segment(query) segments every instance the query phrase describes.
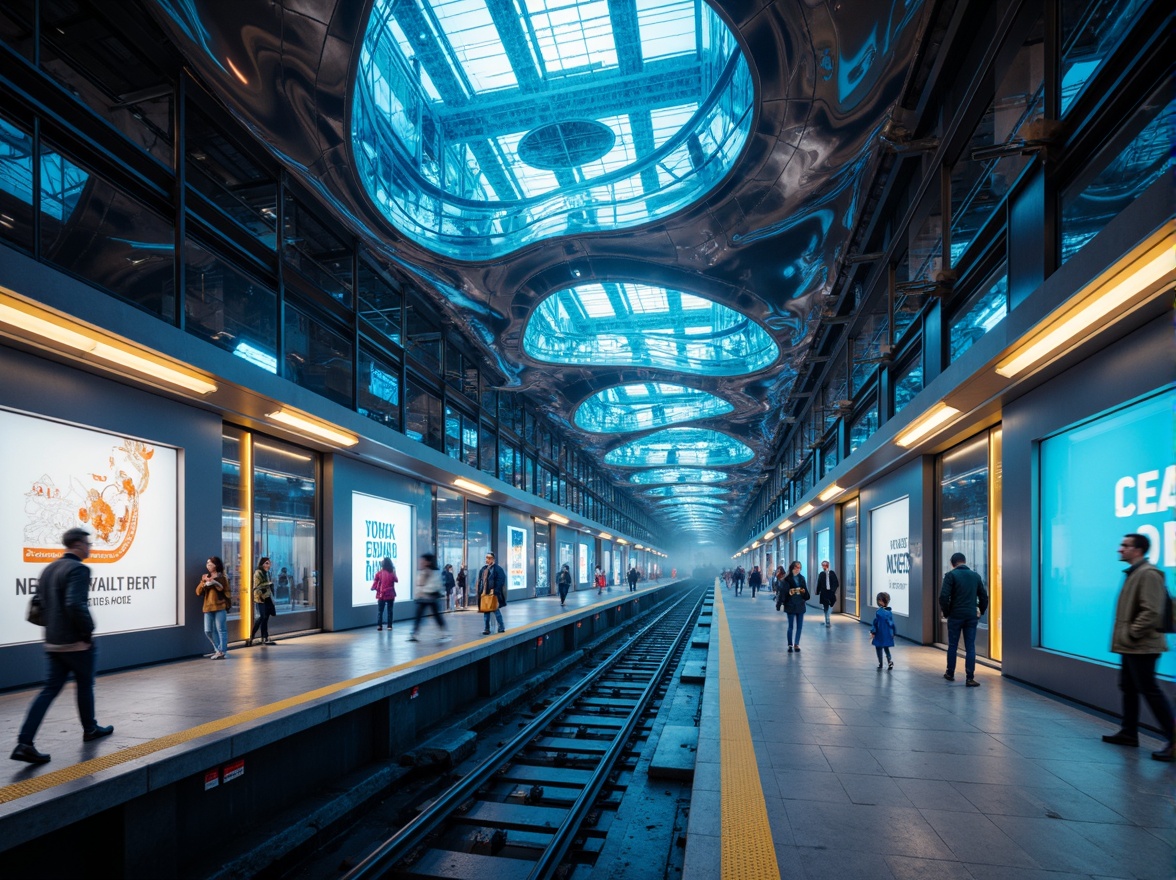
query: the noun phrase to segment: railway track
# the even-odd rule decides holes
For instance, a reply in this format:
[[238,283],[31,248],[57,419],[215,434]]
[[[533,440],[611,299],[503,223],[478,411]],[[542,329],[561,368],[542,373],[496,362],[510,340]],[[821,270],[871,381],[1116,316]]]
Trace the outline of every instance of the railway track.
[[693,628],[706,591],[699,586],[656,617],[580,679],[552,697],[549,705],[517,734],[431,802],[410,822],[361,859],[342,880],[366,880],[384,877],[413,877],[518,880],[568,875],[575,866],[591,866],[603,846],[606,830],[598,826],[603,813],[621,797],[621,772],[635,763],[634,750],[652,725],[652,706],[663,689]]

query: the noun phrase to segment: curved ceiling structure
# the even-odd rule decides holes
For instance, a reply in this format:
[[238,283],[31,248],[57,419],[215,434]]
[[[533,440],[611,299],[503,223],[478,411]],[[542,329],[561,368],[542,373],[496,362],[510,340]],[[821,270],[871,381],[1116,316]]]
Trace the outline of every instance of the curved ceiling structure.
[[640,467],[682,466],[704,468],[712,468],[743,464],[754,457],[754,453],[746,444],[724,433],[708,429],[680,427],[665,429],[629,442],[610,451],[604,457],[605,464],[629,468]]
[[725,496],[730,495],[730,490],[719,486],[684,484],[679,485],[659,486],[645,490],[641,494],[648,497],[659,498],[710,497]]
[[769,334],[744,314],[702,297],[671,288],[633,282],[590,282],[564,289],[543,300],[532,313],[523,332],[523,350],[534,360],[557,364],[649,367],[703,376],[731,376],[759,371],[774,362],[780,350]]
[[[915,67],[936,40],[921,0],[804,1],[646,0],[634,3],[473,0],[468,3],[324,0],[316,4],[205,4],[158,0],[154,14],[205,86],[265,144],[290,175],[328,204],[347,228],[413,285],[424,291],[503,387],[525,393],[642,503],[654,501],[635,487],[719,484],[732,491],[730,522],[777,463],[775,446],[807,395],[802,383],[827,343],[863,308],[844,281],[855,232],[876,219],[876,181],[898,158],[880,137]],[[721,416],[724,434],[695,450],[653,434],[614,449],[619,435],[584,429],[576,408],[607,388],[663,382],[704,392],[734,407]],[[876,355],[886,333],[873,333],[865,355]]]
[[706,419],[726,414],[734,409],[733,405],[709,392],[685,386],[662,382],[644,382],[616,386],[600,391],[585,401],[577,408],[574,418],[575,425],[586,431],[609,434],[649,430],[688,421]]
[[752,76],[736,38],[714,9],[702,2],[636,3],[620,12],[603,2],[549,4],[543,0],[466,2],[375,0],[362,40],[351,111],[355,167],[371,200],[401,234],[444,256],[462,261],[499,258],[526,245],[567,234],[623,229],[665,217],[698,200],[729,172],[746,140],[752,117]]

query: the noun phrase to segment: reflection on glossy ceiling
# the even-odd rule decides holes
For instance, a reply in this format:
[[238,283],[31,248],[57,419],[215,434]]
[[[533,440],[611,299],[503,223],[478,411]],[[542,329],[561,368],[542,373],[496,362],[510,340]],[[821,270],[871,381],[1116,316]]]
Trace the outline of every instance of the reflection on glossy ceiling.
[[642,495],[657,498],[676,498],[700,496],[725,496],[731,493],[729,489],[719,486],[684,484],[680,485],[659,486],[642,491]]
[[642,471],[632,474],[629,479],[631,483],[643,485],[652,485],[672,483],[693,484],[722,482],[729,479],[729,474],[722,471],[694,468],[656,468],[646,471]]
[[627,228],[672,214],[700,198],[725,176],[739,155],[750,129],[753,91],[749,67],[732,32],[703,0],[637,3],[619,8],[602,0],[574,3],[541,0],[376,0],[365,32],[353,100],[352,131],[355,164],[371,199],[399,231],[425,247],[457,260],[498,258],[528,244],[562,235]]
[[754,455],[751,449],[735,438],[715,430],[679,427],[666,429],[632,441],[612,450],[605,455],[605,463],[622,467],[639,467],[682,466],[706,468],[736,465],[749,461]]
[[754,321],[734,310],[699,296],[660,286],[627,282],[586,283],[558,291],[540,303],[530,316],[524,334],[523,349],[531,357],[547,363],[649,367],[706,376],[742,375],[762,369],[775,361],[780,350],[770,336]]
[[612,387],[599,392],[588,399],[577,410],[574,421],[582,429],[596,433],[622,433],[662,427],[682,422],[719,416],[732,411],[733,405],[708,392],[684,386],[661,382],[643,382]]

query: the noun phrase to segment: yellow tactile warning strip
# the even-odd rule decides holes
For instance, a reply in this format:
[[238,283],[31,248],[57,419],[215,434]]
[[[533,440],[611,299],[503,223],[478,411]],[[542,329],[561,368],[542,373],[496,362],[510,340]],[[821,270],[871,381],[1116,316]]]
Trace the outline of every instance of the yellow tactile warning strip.
[[[412,667],[423,660],[444,657],[484,641],[490,641],[492,637],[468,642],[413,660],[332,684],[269,704],[238,713],[86,761],[0,787],[0,804],[7,803],[149,755],[243,723],[256,720],[389,675]],[[542,621],[532,621],[524,626],[530,627],[558,619],[553,617]]]
[[721,805],[721,873],[723,880],[780,877],[778,865],[738,670],[720,590],[716,590],[714,597],[715,620],[719,642]]

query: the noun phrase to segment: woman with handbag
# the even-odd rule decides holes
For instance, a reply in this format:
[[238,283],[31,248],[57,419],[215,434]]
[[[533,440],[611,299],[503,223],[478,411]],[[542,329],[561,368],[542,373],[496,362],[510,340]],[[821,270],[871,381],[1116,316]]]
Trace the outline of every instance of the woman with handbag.
[[413,597],[417,607],[413,629],[407,641],[416,642],[417,633],[425,614],[431,611],[441,630],[440,641],[447,641],[451,638],[446,632],[446,625],[439,608],[439,602],[443,592],[442,582],[436,556],[430,552],[419,556],[418,568]]
[[269,573],[272,564],[269,557],[262,557],[253,575],[252,588],[252,596],[253,604],[260,616],[254,621],[250,636],[246,641],[246,647],[251,646],[259,628],[261,634],[260,645],[273,645],[277,644],[269,637],[268,625],[269,619],[277,613],[273,601],[274,585]]
[[484,626],[483,635],[490,635],[491,615],[495,617],[499,633],[505,632],[503,616],[500,609],[506,604],[506,575],[504,570],[496,564],[494,553],[486,553],[486,563],[478,574],[477,585],[477,594],[480,610],[484,615]]
[[206,571],[196,588],[196,594],[203,597],[204,631],[214,650],[208,657],[212,659],[224,659],[227,655],[227,612],[231,604],[231,592],[222,561],[218,556],[211,556],[206,562]]

